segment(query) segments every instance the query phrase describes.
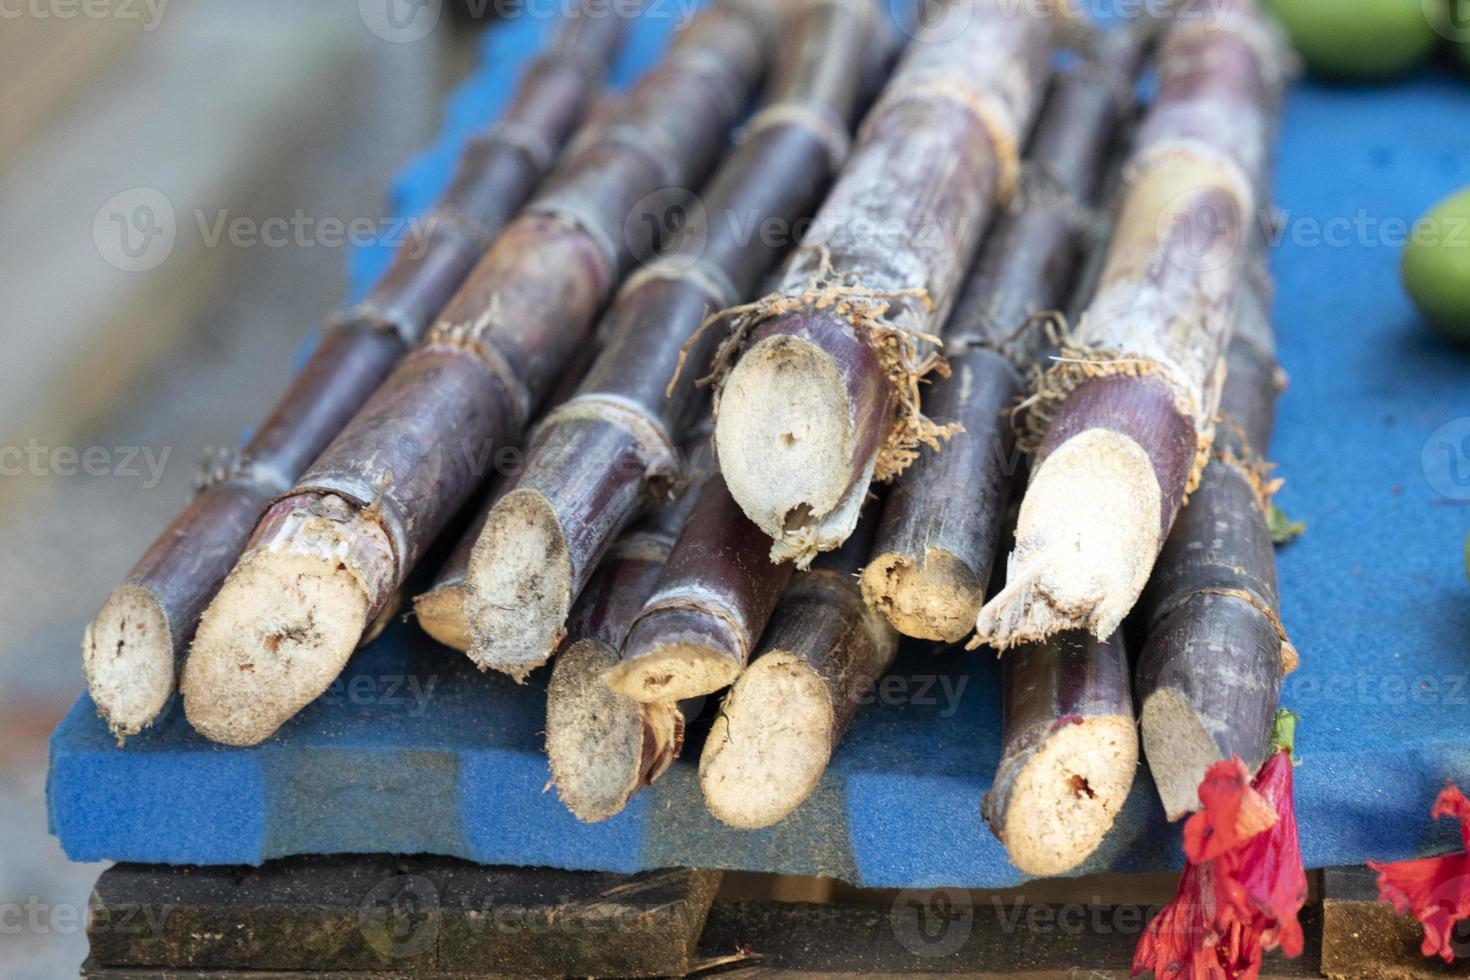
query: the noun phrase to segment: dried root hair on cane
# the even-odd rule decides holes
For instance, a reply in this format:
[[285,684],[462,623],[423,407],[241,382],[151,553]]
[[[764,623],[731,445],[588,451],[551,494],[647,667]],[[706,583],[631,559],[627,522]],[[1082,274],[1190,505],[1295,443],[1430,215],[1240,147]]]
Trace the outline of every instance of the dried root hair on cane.
[[604,551],[675,467],[671,455],[706,396],[679,367],[687,357],[700,364],[709,359],[718,335],[702,330],[681,350],[679,344],[712,309],[724,309],[748,296],[781,253],[780,243],[744,232],[763,221],[791,225],[809,216],[847,149],[849,119],[873,68],[852,58],[853,51],[874,47],[876,7],[842,0],[819,0],[787,8],[766,96],[700,198],[708,214],[741,214],[741,222],[711,221],[685,250],[646,266],[628,279],[597,331],[604,345],[585,383],[569,403],[541,426],[516,485],[493,509],[471,557],[468,579],[469,623],[476,642],[470,654],[483,666],[518,677],[551,657],[561,641],[564,622]]

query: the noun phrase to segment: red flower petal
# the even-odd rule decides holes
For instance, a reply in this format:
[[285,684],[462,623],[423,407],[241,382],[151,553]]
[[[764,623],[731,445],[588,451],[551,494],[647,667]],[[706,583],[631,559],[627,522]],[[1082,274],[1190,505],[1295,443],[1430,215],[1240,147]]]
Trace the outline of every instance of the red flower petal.
[[1204,809],[1190,818],[1185,829],[1186,866],[1176,897],[1152,921],[1138,945],[1133,966],[1134,975],[1151,968],[1161,980],[1196,978],[1204,980],[1255,980],[1264,951],[1280,947],[1289,957],[1301,954],[1304,939],[1297,916],[1307,896],[1307,883],[1301,860],[1292,797],[1292,769],[1289,754],[1283,750],[1268,760],[1252,783],[1239,758],[1212,766],[1199,790]]
[[[1380,900],[1391,903],[1399,914],[1413,914],[1424,926],[1425,937],[1420,949],[1425,956],[1438,954],[1445,963],[1454,961],[1453,932],[1455,923],[1470,916],[1470,855],[1463,852],[1436,857],[1398,862],[1367,862],[1368,867],[1377,872]],[[1462,840],[1470,850],[1470,803],[1457,787],[1450,782],[1439,795],[1431,812],[1432,819],[1451,815],[1460,821]]]

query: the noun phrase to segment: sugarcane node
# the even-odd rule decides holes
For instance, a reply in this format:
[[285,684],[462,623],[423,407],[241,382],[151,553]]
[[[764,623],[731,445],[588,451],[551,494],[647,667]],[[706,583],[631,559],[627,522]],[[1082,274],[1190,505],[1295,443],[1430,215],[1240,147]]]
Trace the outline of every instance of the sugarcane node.
[[217,473],[147,551],[130,572],[115,601],[110,597],[83,637],[84,666],[94,704],[119,740],[152,724],[169,703],[187,649],[203,613],[248,544],[256,522],[275,496],[285,493],[353,418],[455,293],[484,250],[536,188],[585,115],[624,33],[622,19],[589,17],[578,11],[560,28],[550,49],[529,64],[493,131],[470,139],[423,235],[396,249],[390,266],[360,303],[332,317],[309,359],[239,455],[242,465]]

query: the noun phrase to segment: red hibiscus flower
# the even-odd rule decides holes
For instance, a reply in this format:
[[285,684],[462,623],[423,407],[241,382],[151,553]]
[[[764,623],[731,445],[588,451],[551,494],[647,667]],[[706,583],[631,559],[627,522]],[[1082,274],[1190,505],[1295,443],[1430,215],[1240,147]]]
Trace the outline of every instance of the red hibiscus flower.
[[1198,791],[1203,809],[1189,818],[1183,834],[1187,864],[1174,899],[1153,919],[1139,943],[1132,968],[1135,975],[1151,968],[1159,980],[1256,980],[1264,952],[1278,947],[1293,958],[1301,953],[1304,939],[1297,915],[1307,896],[1307,882],[1300,853],[1292,793],[1291,751],[1283,749],[1267,760],[1253,781],[1239,757],[1212,765]]
[[[1446,964],[1454,960],[1453,933],[1455,923],[1470,916],[1470,855],[1464,851],[1437,857],[1388,863],[1367,861],[1368,867],[1377,872],[1380,900],[1393,904],[1399,914],[1413,914],[1423,925],[1425,934],[1421,949],[1426,957],[1437,953]],[[1453,782],[1447,782],[1433,806],[1431,817],[1451,816],[1459,820],[1462,843],[1466,850],[1470,850],[1470,802]]]

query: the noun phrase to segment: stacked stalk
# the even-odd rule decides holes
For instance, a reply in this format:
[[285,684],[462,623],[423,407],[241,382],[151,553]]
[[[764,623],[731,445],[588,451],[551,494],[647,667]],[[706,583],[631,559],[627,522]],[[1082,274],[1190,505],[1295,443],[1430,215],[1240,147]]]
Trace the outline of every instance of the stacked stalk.
[[795,574],[764,634],[758,655],[728,693],[708,735],[698,773],[707,808],[718,820],[740,829],[768,827],[792,813],[816,788],[833,752],[873,685],[889,668],[897,652],[898,636],[880,615],[864,603],[856,577],[867,558],[873,522],[862,524],[837,551],[821,556],[809,571]]
[[[481,499],[469,505],[474,514],[428,589],[413,598],[414,616],[421,627],[438,642],[464,653],[469,652],[471,641],[464,606],[464,593],[470,555],[494,503],[505,491],[523,459],[518,456],[516,465],[505,469],[503,477],[497,476]],[[555,411],[571,397],[585,376],[597,352],[595,346],[587,345],[576,357],[546,401],[549,411]]]
[[615,542],[576,602],[548,685],[546,749],[559,798],[578,819],[590,823],[603,821],[621,812],[636,793],[656,780],[677,759],[682,749],[686,711],[692,714],[698,706],[669,701],[639,702],[611,691],[603,677],[619,663],[619,650],[631,624],[653,589],[661,570],[713,464],[706,430],[699,437],[704,444],[690,463],[692,484],[678,500],[658,508]]
[[1007,215],[989,237],[944,333],[950,376],[936,379],[923,398],[924,412],[938,424],[961,427],[941,453],[923,455],[893,483],[879,527],[872,560],[861,576],[865,599],[905,635],[954,643],[972,631],[985,597],[1005,515],[1020,468],[1010,416],[1041,356],[1046,334],[1037,321],[1066,304],[1086,251],[1098,235],[1091,209],[1101,188],[1118,127],[1131,109],[1131,89],[1147,43],[1142,29],[1120,29],[1099,35],[1098,46],[1054,86],[1032,137],[1020,208]]
[[769,538],[749,520],[731,497],[723,479],[716,475],[707,481],[648,600],[630,628],[618,666],[608,673],[607,684],[613,691],[638,701],[653,702],[696,697],[722,690],[740,676],[793,574],[791,563],[773,563],[768,559]]
[[1199,807],[1197,791],[1210,764],[1237,756],[1253,771],[1267,758],[1282,679],[1296,664],[1296,653],[1281,628],[1273,543],[1267,521],[1274,486],[1263,458],[1273,427],[1275,403],[1284,381],[1276,366],[1269,314],[1270,286],[1262,259],[1242,284],[1213,454],[1198,490],[1180,516],[1160,556],[1142,604],[1148,626],[1137,674],[1143,743],[1156,786],[1170,820],[1177,820]]
[[287,489],[350,420],[397,362],[421,337],[476,262],[544,177],[590,105],[622,35],[620,19],[574,13],[548,51],[528,67],[517,93],[498,124],[466,145],[450,186],[428,217],[426,237],[400,247],[388,271],[361,303],[335,319],[266,422],[237,454],[206,470],[196,497],[146,552],[85,631],[82,655],[89,691],[100,715],[119,739],[140,732],[158,717],[174,691],[177,671],[202,612],[245,547],[255,523],[271,498]]
[[1053,23],[1002,0],[960,0],[946,6],[909,49],[892,81],[864,122],[852,156],[802,244],[787,263],[777,293],[741,311],[733,335],[717,360],[718,372],[737,345],[750,343],[722,382],[717,410],[716,449],[731,493],[754,523],[774,539],[771,558],[807,564],[816,553],[836,547],[852,532],[871,480],[892,478],[914,458],[917,446],[949,433],[924,419],[918,408],[919,378],[943,362],[933,341],[987,224],[1018,183],[1019,147],[1046,81]]
[[[851,52],[873,49],[875,9],[870,0],[806,0],[787,15],[779,64],[764,106],[744,128],[744,138],[706,191],[684,246],[631,279],[600,327],[607,343],[577,395],[538,428],[524,470],[492,508],[470,558],[465,600],[475,662],[521,680],[558,649],[569,610],[608,546],[666,480],[678,476],[673,449],[706,402],[690,373],[677,374],[681,343],[711,310],[731,306],[753,291],[785,243],[765,230],[774,225],[787,228],[811,212],[846,153],[849,117],[855,112],[863,71]],[[719,338],[706,330],[688,354],[700,362],[709,359]]]
[[1194,8],[1177,18],[1162,46],[1159,95],[1141,127],[1116,231],[1097,296],[1029,403],[1037,462],[1022,504],[1005,588],[982,609],[977,625],[978,637],[1001,650],[1083,627],[1100,639],[1112,635],[1137,600],[1179,510],[1197,483],[1209,450],[1247,236],[1266,159],[1272,109],[1281,83],[1278,48],[1252,0],[1216,0],[1208,16]]
[[1041,644],[1012,651],[1002,659],[1003,735],[1001,759],[992,787],[983,800],[982,812],[1017,868],[1031,875],[1058,875],[1077,866],[1098,847],[1130,792],[1138,755],[1127,657],[1120,634],[1101,641],[1084,631],[1070,631]]
[[229,744],[255,744],[325,690],[421,555],[479,485],[484,454],[517,441],[526,420],[572,357],[623,272],[652,252],[657,190],[692,185],[710,170],[764,65],[770,13],[763,5],[726,2],[708,9],[681,31],[664,63],[639,84],[492,247],[439,317],[425,341],[405,359],[304,476],[267,511],[241,560],[202,619],[181,683],[186,711],[196,730]]

